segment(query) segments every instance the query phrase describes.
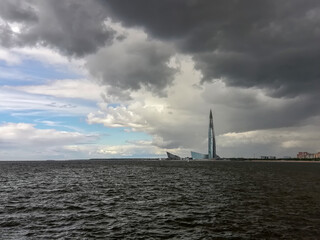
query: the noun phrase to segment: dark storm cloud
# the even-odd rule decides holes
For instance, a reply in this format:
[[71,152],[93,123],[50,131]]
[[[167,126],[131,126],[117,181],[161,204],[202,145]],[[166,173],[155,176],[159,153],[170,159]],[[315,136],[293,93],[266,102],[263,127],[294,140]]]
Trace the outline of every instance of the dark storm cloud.
[[[320,69],[318,65],[320,61],[320,2],[316,0],[267,0],[204,0],[200,1],[194,0],[101,0],[91,1],[87,0],[51,1],[45,0],[13,1],[5,0],[0,3],[1,19],[24,24],[21,33],[14,33],[7,24],[0,24],[0,41],[3,46],[43,45],[53,47],[68,55],[83,56],[97,51],[111,41],[124,41],[114,31],[106,26],[105,21],[108,17],[128,27],[142,27],[152,39],[159,39],[166,43],[173,43],[178,51],[192,55],[198,69],[202,71],[203,81],[209,82],[218,77],[231,86],[267,88],[269,95],[276,97],[292,97],[302,94],[314,94],[320,87]],[[165,65],[175,51],[161,53],[163,47],[159,47],[159,52],[149,48],[147,43],[146,48],[139,48],[134,55],[140,55],[141,59],[134,58],[132,63],[127,62],[122,70],[105,72],[104,66],[96,67],[89,63],[93,70],[97,69],[99,74],[103,76],[102,83],[111,85],[119,89],[138,89],[143,85],[153,91],[161,90],[171,83],[174,70]],[[111,59],[104,58],[107,63]],[[103,61],[102,55],[98,61]]]
[[276,52],[267,56],[254,56],[244,53],[232,53],[218,52],[210,54],[196,54],[194,58],[198,67],[205,75],[203,81],[209,81],[213,78],[221,78],[230,85],[244,87],[254,87],[269,88],[268,94],[274,97],[292,97],[303,94],[314,94],[319,88],[320,72],[319,70],[320,50],[315,45],[313,49],[288,49]]
[[25,0],[13,0],[9,1],[1,1],[0,4],[0,16],[8,20],[16,22],[33,22],[38,20],[35,10],[32,5],[32,2]]
[[0,44],[5,47],[10,47],[12,44],[14,37],[14,33],[9,26],[10,25],[5,24],[1,24],[3,25],[0,25]]
[[203,81],[210,81],[215,78],[220,78],[230,85],[245,87],[257,86],[271,89],[270,94],[279,97],[292,97],[304,92],[313,91],[320,88],[319,78],[320,74],[320,69],[317,63],[320,62],[320,52],[319,43],[320,35],[320,2],[313,0],[268,1],[260,0],[229,0],[204,1],[190,0],[137,0],[133,2],[129,0],[120,1],[114,0],[101,1],[107,6],[112,17],[120,21],[127,26],[143,26],[148,33],[157,38],[175,41],[177,47],[183,52],[192,54],[196,63],[196,67],[203,72]]
[[82,56],[89,53],[95,52],[99,47],[104,46],[107,42],[112,40],[114,36],[114,31],[105,25],[106,16],[100,5],[93,1],[89,1],[85,0],[81,1],[69,0],[71,1],[30,1],[28,5],[21,1],[5,1],[1,3],[0,7],[3,7],[0,13],[1,18],[7,21],[12,22],[22,23],[23,27],[21,33],[12,33],[5,24],[1,26],[1,30],[2,34],[1,39],[2,44],[6,46],[28,46],[41,45],[53,47],[68,55]]
[[166,44],[159,42],[146,39],[141,39],[137,40],[126,40],[118,42],[114,47],[107,47],[102,49],[94,55],[87,57],[87,66],[90,72],[99,79],[101,84],[112,86],[112,89],[109,88],[108,94],[116,95],[122,99],[125,99],[129,97],[128,92],[124,92],[124,90],[138,90],[143,87],[159,96],[166,96],[164,89],[173,81],[173,77],[177,70],[168,66],[169,59],[175,53],[173,48]]
[[[106,9],[99,1],[92,0],[74,0],[62,1],[40,0],[31,0],[26,2],[19,0],[10,1],[6,0],[0,3],[0,17],[5,20],[4,24],[0,24],[0,41],[1,45],[6,47],[25,46],[36,46],[41,45],[53,48],[68,56],[74,56],[83,57],[86,55],[90,55],[86,60],[90,72],[95,76],[99,78],[102,85],[110,86],[114,89],[109,88],[109,93],[118,96],[123,99],[123,94],[129,97],[127,93],[123,93],[123,90],[137,90],[143,87],[160,95],[165,96],[164,89],[171,83],[176,70],[167,66],[170,57],[176,53],[173,48],[156,41],[145,40],[128,44],[124,47],[126,51],[118,50],[118,52],[108,49],[116,42],[120,43],[126,39],[125,34],[118,33],[110,27],[110,22],[106,23],[110,14]],[[22,32],[14,32],[9,24],[16,23],[22,24]],[[99,52],[100,48],[106,49]]]

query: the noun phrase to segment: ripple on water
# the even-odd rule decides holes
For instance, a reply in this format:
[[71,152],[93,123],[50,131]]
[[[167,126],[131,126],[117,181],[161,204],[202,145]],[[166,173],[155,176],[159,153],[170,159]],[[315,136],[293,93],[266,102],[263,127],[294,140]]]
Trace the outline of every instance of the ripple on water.
[[57,239],[62,238],[143,239],[192,239],[231,238],[252,239],[262,238],[285,239],[314,239],[320,236],[320,208],[319,204],[320,194],[320,164],[295,163],[198,162],[127,161],[69,161],[65,162],[0,162],[0,239]]

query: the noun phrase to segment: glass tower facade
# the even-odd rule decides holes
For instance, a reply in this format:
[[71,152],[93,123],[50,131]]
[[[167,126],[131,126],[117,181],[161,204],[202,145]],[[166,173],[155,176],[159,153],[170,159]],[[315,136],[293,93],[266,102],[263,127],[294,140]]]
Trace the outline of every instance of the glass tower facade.
[[210,109],[209,121],[208,138],[208,158],[211,159],[216,158],[216,147],[214,131],[213,122],[212,112]]
[[197,152],[191,151],[191,155],[192,159],[208,159],[208,155],[206,154],[199,153]]
[[194,152],[192,150],[191,155],[193,159],[214,159],[217,157],[216,152],[216,146],[214,130],[213,123],[213,119],[212,112],[210,109],[209,119],[208,138],[208,154],[205,154]]

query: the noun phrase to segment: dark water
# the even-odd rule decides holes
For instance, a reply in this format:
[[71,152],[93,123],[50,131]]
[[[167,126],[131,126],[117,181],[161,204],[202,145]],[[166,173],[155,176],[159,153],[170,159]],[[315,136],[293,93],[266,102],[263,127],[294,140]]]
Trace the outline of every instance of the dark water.
[[70,161],[66,162],[0,162],[0,239],[320,239],[320,164],[316,163],[195,162],[99,161]]

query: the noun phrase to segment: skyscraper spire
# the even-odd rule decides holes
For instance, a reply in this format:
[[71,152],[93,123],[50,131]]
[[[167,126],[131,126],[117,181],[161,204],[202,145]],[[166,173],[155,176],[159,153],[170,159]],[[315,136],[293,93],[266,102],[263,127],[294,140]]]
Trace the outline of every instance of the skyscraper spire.
[[208,154],[204,154],[192,151],[191,150],[191,155],[193,159],[216,159],[217,157],[219,158],[216,153],[216,146],[214,130],[213,123],[213,117],[211,109],[210,110],[209,119],[208,138]]
[[213,159],[216,158],[216,147],[214,131],[213,122],[212,110],[210,108],[209,121],[208,138],[208,157],[209,159]]

